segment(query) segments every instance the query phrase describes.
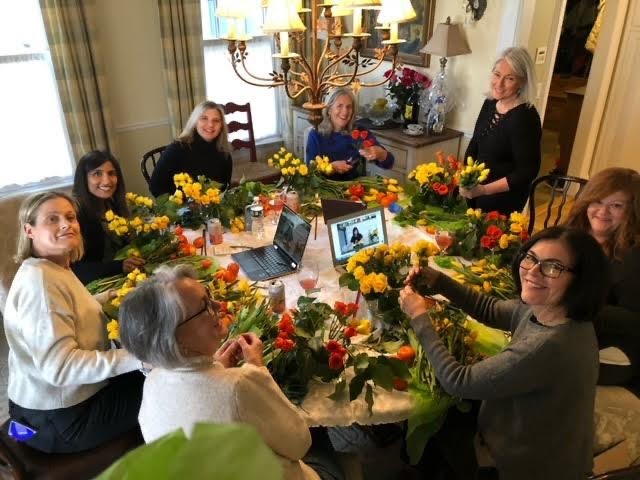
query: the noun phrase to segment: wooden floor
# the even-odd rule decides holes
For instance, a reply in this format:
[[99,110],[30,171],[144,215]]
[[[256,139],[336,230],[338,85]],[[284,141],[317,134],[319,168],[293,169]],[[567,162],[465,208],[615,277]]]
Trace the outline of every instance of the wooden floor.
[[[539,187],[536,192],[536,197],[538,205],[536,209],[534,233],[543,229],[545,220],[547,218],[549,205],[550,191],[546,191]],[[562,207],[560,218],[557,224],[563,224],[566,220],[573,206],[575,199],[573,196],[569,195],[565,203]],[[549,218],[547,226],[553,226],[558,216],[558,211],[560,207],[561,200],[561,196],[556,196],[551,207],[551,214]],[[528,219],[529,214],[528,209],[524,209]]]

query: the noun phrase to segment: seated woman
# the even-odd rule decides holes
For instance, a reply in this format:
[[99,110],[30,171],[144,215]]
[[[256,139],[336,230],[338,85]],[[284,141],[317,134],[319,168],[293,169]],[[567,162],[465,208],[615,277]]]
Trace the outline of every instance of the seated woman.
[[403,311],[408,315],[436,375],[444,389],[455,397],[482,401],[478,418],[479,440],[495,463],[501,480],[520,480],[550,478],[565,479],[586,478],[592,469],[595,388],[598,370],[598,353],[593,321],[604,301],[605,293],[597,279],[606,279],[608,268],[605,256],[596,241],[584,231],[565,227],[552,227],[536,234],[522,247],[511,268],[520,296],[520,300],[500,301],[460,284],[430,267],[412,271],[408,279],[410,285],[417,275],[435,292],[442,294],[473,317],[491,326],[511,331],[512,341],[501,353],[472,365],[462,365],[451,355],[432,325],[426,301],[408,285],[400,294],[399,302]]
[[[592,177],[575,203],[567,224],[588,231],[600,244],[609,260],[612,273],[606,304],[596,322],[596,332],[600,349],[608,348],[601,356],[599,383],[604,385],[633,383],[636,388],[640,385],[640,282],[637,277],[640,271],[640,172],[627,168],[609,168],[599,172]],[[614,359],[606,360],[606,356],[614,353]],[[604,284],[598,279],[599,286]]]
[[131,271],[144,265],[144,260],[138,257],[132,257],[123,261],[113,259],[115,253],[124,245],[118,237],[108,230],[104,214],[109,210],[122,217],[129,214],[125,199],[125,186],[121,168],[117,160],[109,153],[96,150],[88,153],[81,158],[76,168],[74,179],[73,194],[78,203],[79,211],[78,219],[84,245],[84,256],[78,261],[73,263],[71,267],[81,281],[85,284],[97,279]]
[[107,321],[100,304],[84,287],[70,269],[71,262],[82,257],[82,241],[74,201],[64,193],[49,192],[37,194],[26,199],[20,210],[19,219],[22,230],[20,234],[16,259],[20,266],[9,291],[4,318],[4,326],[9,349],[9,378],[8,383],[9,413],[12,419],[37,431],[35,435],[25,443],[44,452],[67,453],[90,449],[137,427],[137,417],[142,394],[143,377],[137,370],[142,363],[125,350],[110,350],[105,326]]
[[203,175],[210,179],[220,183],[226,188],[231,182],[232,168],[231,148],[228,139],[228,132],[224,117],[224,110],[222,106],[211,101],[204,101],[196,106],[192,112],[183,130],[174,142],[169,145],[163,152],[152,173],[149,187],[152,194],[156,197],[165,193],[172,193],[176,190],[173,177],[176,173],[186,172],[195,180],[197,176]]
[[362,242],[363,237],[361,233],[359,231],[357,227],[354,227],[352,231],[352,235],[350,241],[350,242],[353,248],[354,247]]
[[541,138],[542,132],[539,114],[534,106],[536,85],[534,64],[526,49],[519,47],[512,47],[503,51],[492,67],[489,96],[484,102],[477,119],[472,138],[465,153],[464,159],[470,156],[479,161],[485,163],[490,172],[486,182],[471,189],[460,188],[460,195],[469,199],[468,203],[473,208],[480,208],[486,212],[496,210],[506,215],[514,211],[521,211],[526,202],[530,183],[536,178],[541,163]]
[[[155,367],[146,379],[139,419],[145,441],[150,442],[180,427],[189,435],[197,422],[225,423],[241,422],[253,425],[266,442],[281,459],[287,479],[316,479],[319,475],[301,460],[311,445],[311,436],[304,420],[282,392],[263,364],[262,343],[255,334],[247,334],[221,344],[228,331],[218,318],[218,305],[212,300],[210,292],[198,281],[194,269],[182,265],[173,269],[163,266],[156,270],[153,276],[125,298],[120,309],[120,337],[124,347]],[[240,359],[245,363],[242,367],[236,368]],[[336,476],[323,474],[323,478],[336,478]]]
[[319,155],[329,157],[334,170],[332,179],[341,180],[350,180],[362,174],[357,167],[362,157],[367,161],[375,161],[378,166],[387,169],[393,165],[394,159],[392,154],[379,145],[373,134],[369,131],[366,138],[373,145],[358,149],[351,135],[353,128],[355,108],[355,98],[351,90],[345,87],[333,89],[328,96],[323,114],[323,120],[316,129],[309,130],[305,155],[307,165]]

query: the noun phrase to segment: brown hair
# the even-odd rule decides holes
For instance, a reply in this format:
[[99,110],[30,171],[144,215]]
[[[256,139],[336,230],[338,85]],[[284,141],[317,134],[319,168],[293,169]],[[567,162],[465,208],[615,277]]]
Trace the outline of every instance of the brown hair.
[[568,225],[590,231],[591,227],[587,214],[589,205],[617,192],[621,192],[628,196],[629,201],[626,207],[626,219],[616,231],[611,239],[602,246],[609,257],[619,259],[621,255],[630,248],[640,245],[640,173],[632,169],[619,167],[611,167],[603,170],[595,174],[587,183],[582,193],[576,201],[567,220]]
[[[26,259],[33,256],[33,245],[24,228],[25,224],[35,225],[38,213],[41,206],[46,202],[53,199],[60,198],[66,199],[72,206],[77,216],[78,210],[78,206],[74,199],[66,193],[58,191],[50,191],[35,194],[25,199],[21,205],[18,217],[19,236],[18,237],[17,252],[14,258],[16,263],[20,264]],[[81,259],[84,254],[83,240],[70,256],[70,260],[72,263]]]

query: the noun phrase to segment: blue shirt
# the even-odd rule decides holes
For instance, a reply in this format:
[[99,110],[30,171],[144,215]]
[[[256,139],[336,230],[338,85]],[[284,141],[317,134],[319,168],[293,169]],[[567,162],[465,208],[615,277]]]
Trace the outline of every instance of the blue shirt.
[[[352,137],[348,134],[333,132],[327,136],[321,135],[315,128],[309,131],[305,156],[305,160],[308,165],[317,155],[326,156],[332,161],[347,160],[351,158],[355,159],[360,158],[360,154]],[[357,170],[355,167],[343,174],[333,173],[332,178],[338,180],[349,180],[357,177]],[[382,168],[388,169],[394,164],[394,156],[389,152],[387,152],[387,158],[383,161],[376,161],[376,164]],[[369,130],[366,139],[373,141],[374,145],[380,145],[374,135]]]

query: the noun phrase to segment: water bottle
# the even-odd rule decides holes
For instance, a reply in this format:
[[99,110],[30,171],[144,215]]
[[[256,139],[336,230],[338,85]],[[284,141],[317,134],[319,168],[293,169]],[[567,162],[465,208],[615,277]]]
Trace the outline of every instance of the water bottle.
[[245,231],[248,232],[252,232],[252,215],[251,208],[260,204],[258,195],[253,197],[253,202],[246,206],[245,209]]
[[262,205],[258,201],[257,205],[251,205],[251,231],[254,238],[260,241],[264,239],[265,234],[264,227],[264,210]]

